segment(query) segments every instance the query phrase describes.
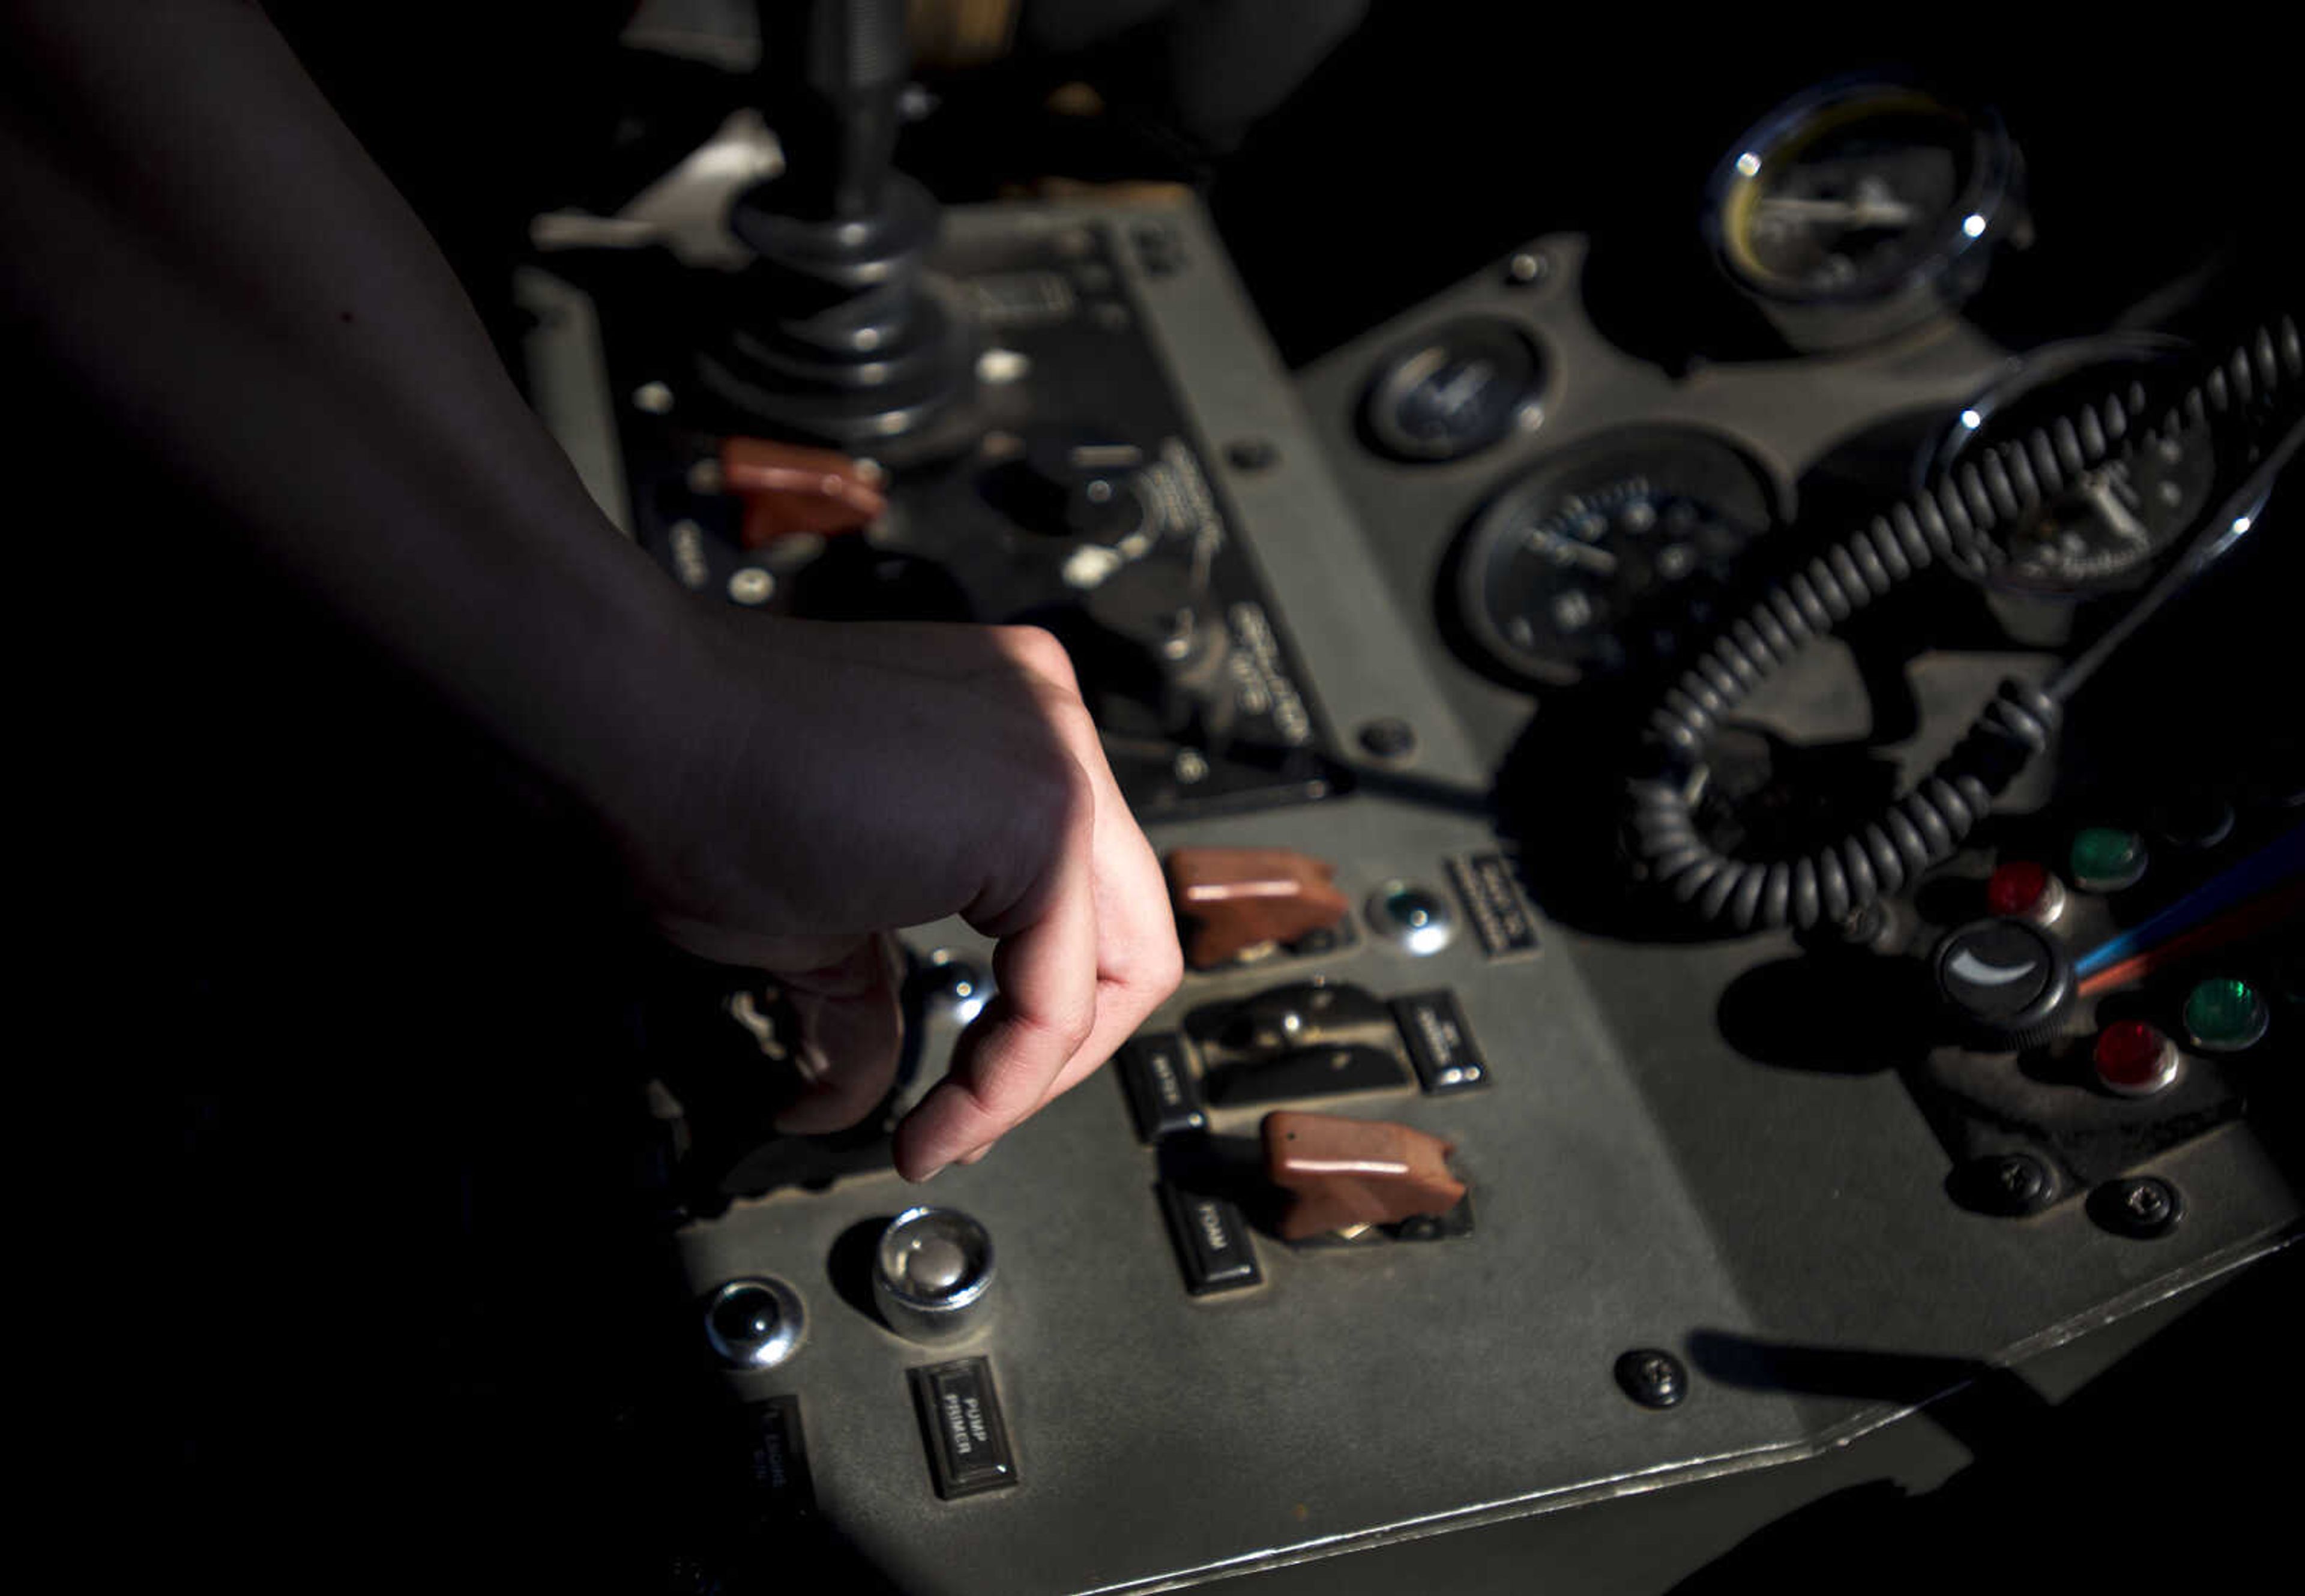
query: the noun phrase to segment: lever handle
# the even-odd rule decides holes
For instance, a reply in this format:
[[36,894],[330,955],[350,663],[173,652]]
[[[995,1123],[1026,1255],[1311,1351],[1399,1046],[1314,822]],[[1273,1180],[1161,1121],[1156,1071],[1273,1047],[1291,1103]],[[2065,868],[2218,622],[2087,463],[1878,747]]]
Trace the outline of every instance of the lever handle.
[[1450,1172],[1446,1160],[1454,1144],[1404,1125],[1283,1110],[1266,1116],[1262,1127],[1266,1177],[1291,1196],[1277,1227],[1284,1240],[1300,1241],[1328,1233],[1446,1214],[1466,1196],[1467,1187]]
[[787,155],[787,174],[778,181],[778,208],[790,215],[824,218],[867,216],[878,208],[889,172],[900,119],[899,102],[911,67],[905,0],[757,0],[762,49],[762,107]]

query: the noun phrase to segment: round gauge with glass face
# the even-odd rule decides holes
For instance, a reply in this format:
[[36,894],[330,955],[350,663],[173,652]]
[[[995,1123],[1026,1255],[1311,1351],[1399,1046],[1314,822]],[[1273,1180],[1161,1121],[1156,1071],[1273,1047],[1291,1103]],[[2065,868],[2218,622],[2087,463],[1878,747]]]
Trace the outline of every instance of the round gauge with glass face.
[[1379,364],[1367,386],[1361,416],[1365,439],[1382,452],[1402,461],[1435,463],[1460,459],[1493,445],[1523,423],[1544,386],[1544,364],[1537,347],[1521,329],[1496,318],[1469,318],[1445,324],[1391,352]]
[[1830,85],[1789,102],[1748,132],[1717,170],[1709,192],[1706,229],[1724,272],[1800,347],[1832,347],[1889,336],[1962,301],[1980,284],[1989,249],[2012,231],[2017,155],[1997,117],[1960,110],[1911,87],[1883,82]]
[[[2205,513],[2218,480],[2216,440],[2209,422],[2203,419],[2141,439],[2073,479],[1993,533],[1990,556],[1967,568],[1994,588],[2030,595],[2082,597],[2144,579],[2156,561]],[[1934,452],[1928,469],[1939,472],[1986,450],[2007,446],[2114,394],[2144,427],[2156,422],[2154,395],[2172,392],[2168,378],[2182,361],[2185,345],[2173,339],[2127,335],[2052,346],[2031,356],[2013,375],[1966,404]]]
[[1679,427],[1623,428],[1576,443],[1505,487],[1471,522],[1456,554],[1455,600],[1465,634],[1489,663],[1525,683],[1562,686],[1671,658],[1717,614],[1718,602],[1733,562],[1753,539],[1774,524],[1775,493],[1763,474],[1736,447],[1708,433]]

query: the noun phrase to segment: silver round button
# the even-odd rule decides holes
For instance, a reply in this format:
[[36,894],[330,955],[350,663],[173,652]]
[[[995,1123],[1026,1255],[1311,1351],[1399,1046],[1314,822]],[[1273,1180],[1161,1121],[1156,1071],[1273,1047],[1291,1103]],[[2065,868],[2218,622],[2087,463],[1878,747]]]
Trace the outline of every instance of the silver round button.
[[1365,914],[1374,931],[1414,956],[1425,956],[1439,952],[1455,939],[1457,920],[1447,898],[1439,891],[1411,882],[1394,880],[1382,884],[1365,903]]
[[804,1309],[796,1293],[782,1280],[764,1277],[736,1279],[722,1285],[708,1300],[705,1311],[705,1334],[716,1354],[733,1367],[757,1370],[773,1369],[788,1360],[801,1343],[805,1329]]
[[886,1227],[876,1248],[873,1286],[875,1302],[886,1324],[897,1333],[915,1341],[933,1342],[954,1339],[971,1331],[983,1320],[994,1272],[993,1252],[989,1235],[979,1222],[954,1210],[923,1206],[902,1212]]
[[965,1279],[969,1262],[960,1247],[939,1236],[922,1241],[909,1254],[907,1278],[915,1287],[933,1295],[948,1295]]

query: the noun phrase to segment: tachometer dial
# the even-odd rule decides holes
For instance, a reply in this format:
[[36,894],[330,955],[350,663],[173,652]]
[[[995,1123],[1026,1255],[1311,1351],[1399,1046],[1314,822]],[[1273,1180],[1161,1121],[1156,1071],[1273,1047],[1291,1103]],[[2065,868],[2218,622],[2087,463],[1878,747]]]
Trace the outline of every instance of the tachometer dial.
[[1469,526],[1458,555],[1455,598],[1466,634],[1492,662],[1519,680],[1561,686],[1676,653],[1688,629],[1707,621],[1731,565],[1753,538],[1773,524],[1774,490],[1741,453],[1713,435],[1673,427],[1625,428],[1586,439],[1507,485]]

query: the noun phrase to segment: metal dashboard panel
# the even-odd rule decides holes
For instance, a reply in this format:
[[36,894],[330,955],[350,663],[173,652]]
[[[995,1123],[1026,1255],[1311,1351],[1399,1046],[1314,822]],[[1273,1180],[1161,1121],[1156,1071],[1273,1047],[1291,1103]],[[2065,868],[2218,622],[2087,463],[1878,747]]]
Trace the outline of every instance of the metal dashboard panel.
[[[2202,1279],[2266,1246],[2295,1220],[2295,1204],[2241,1127],[2172,1154],[2199,1211],[2170,1241],[2146,1247],[2096,1231],[2072,1204],[2033,1222],[1980,1218],[1944,1200],[1944,1157],[1895,1076],[1773,1070],[1731,1051],[1713,1022],[1722,989],[1779,949],[1763,941],[1699,948],[1616,944],[1547,922],[1535,958],[1489,964],[1470,934],[1424,959],[1368,937],[1318,969],[1387,996],[1450,987],[1493,1072],[1485,1091],[1389,1100],[1380,1111],[1452,1140],[1475,1192],[1476,1231],[1459,1241],[1295,1252],[1260,1236],[1263,1286],[1205,1300],[1187,1295],[1154,1195],[1155,1168],[1109,1071],[1045,1109],[977,1167],[948,1168],[923,1190],[881,1175],[740,1204],[677,1238],[693,1284],[772,1273],[800,1289],[810,1325],[798,1355],[776,1371],[729,1377],[740,1396],[797,1396],[823,1516],[901,1589],[928,1592],[1155,1590],[1804,1456],[1877,1424],[1997,1360]],[[1360,769],[1352,794],[1281,811],[1154,827],[1153,844],[1286,845],[1340,862],[1339,884],[1355,902],[1394,878],[1444,887],[1449,858],[1493,846],[1492,771],[1527,707],[1460,669],[1431,638],[1424,598],[1439,554],[1396,480],[1357,454],[1349,420],[1359,369],[1340,355],[1306,380],[1309,421],[1197,210],[1160,211],[1182,239],[1183,267],[1151,274],[1127,250],[1121,265],[1340,744],[1372,717],[1399,717],[1418,734],[1412,761]],[[1848,388],[1752,404],[1617,364],[1558,390],[1539,446],[1629,411],[1745,418],[1756,453],[1791,471],[1855,409],[1961,391],[1999,352],[1958,340],[1884,371],[1851,367]],[[921,1200],[961,1208],[990,1228],[1000,1262],[991,1321],[949,1350],[905,1343],[874,1321],[836,1262],[860,1233]],[[1019,1484],[957,1502],[936,1498],[906,1371],[957,1355],[991,1359],[1016,1455]],[[1629,1403],[1611,1377],[1619,1354],[1646,1345],[1690,1356],[1693,1394],[1664,1413]],[[1078,205],[951,214],[951,232],[1106,222],[1124,239],[1135,210]],[[1153,1024],[1275,981],[1271,971],[1194,977]],[[1471,501],[1504,467],[1487,459],[1443,470]],[[913,938],[916,947],[983,946],[949,924]],[[1804,1363],[1765,1355],[1784,1346],[1838,1354]],[[931,1067],[951,1042],[944,1030],[926,1040]]]
[[[1725,1041],[1717,1016],[1733,982],[1797,951],[1789,934],[1706,944],[1629,941],[1555,924],[1552,945],[1572,955],[1634,1082],[1707,1222],[1742,1298],[1766,1328],[1758,1346],[1690,1325],[1698,1376],[1765,1383],[1798,1397],[1814,1439],[1842,1439],[1897,1409],[2208,1278],[2292,1237],[2301,1213],[2294,1181],[2245,1125],[2233,1125],[2167,1152],[2153,1167],[2201,1200],[2177,1233],[2148,1244],[2107,1234],[2069,1201],[2034,1219],[2014,1220],[1965,1211],[1944,1194],[1947,1160],[1893,1069],[1866,1065],[1864,1038],[1853,1038],[1842,1065],[1805,1070],[1756,1062]],[[1620,424],[1677,421],[1718,431],[1792,483],[1834,449],[1918,407],[1948,409],[2011,367],[2011,356],[1959,321],[1877,348],[1823,359],[1701,369],[1678,379],[1612,348],[1587,319],[1582,304],[1583,239],[1556,234],[1524,246],[1545,264],[1532,285],[1500,267],[1468,279],[1309,368],[1299,386],[1342,489],[1356,505],[1425,666],[1493,772],[1543,706],[1481,675],[1450,653],[1435,627],[1433,581],[1448,545],[1488,493],[1553,450]],[[1360,444],[1355,424],[1370,371],[1381,355],[1429,328],[1464,316],[1500,316],[1531,334],[1552,363],[1542,424],[1476,457],[1437,466],[1390,462]],[[1790,671],[1744,707],[1752,718],[1798,726],[1807,686]]]
[[[1665,1415],[1628,1403],[1610,1371],[1629,1346],[1673,1342],[1692,1323],[1754,1334],[1710,1233],[1654,1131],[1571,958],[1550,945],[1533,960],[1488,964],[1468,933],[1438,955],[1414,959],[1372,938],[1323,969],[1383,995],[1453,988],[1495,1075],[1485,1092],[1388,1102],[1381,1111],[1454,1140],[1476,1191],[1476,1233],[1462,1241],[1298,1253],[1259,1237],[1265,1285],[1238,1296],[1187,1297],[1154,1196],[1155,1169],[1108,1071],[1042,1112],[978,1167],[948,1168],[923,1193],[882,1176],[743,1205],[681,1238],[694,1280],[771,1271],[800,1285],[814,1313],[807,1347],[780,1371],[741,1380],[749,1395],[800,1394],[823,1510],[906,1591],[1160,1589],[1679,1475],[1760,1463],[1800,1445],[1805,1427],[1775,1393],[1717,1391]],[[1153,828],[1153,844],[1286,845],[1340,862],[1340,884],[1356,902],[1390,878],[1444,884],[1447,857],[1493,845],[1484,779],[1392,613],[1350,510],[1335,492],[1283,375],[1196,212],[1176,211],[1189,268],[1133,280],[1212,461],[1247,437],[1272,446],[1272,464],[1219,469],[1327,714],[1341,733],[1380,715],[1408,720],[1420,738],[1412,765],[1363,772],[1355,795],[1266,814]],[[947,1354],[903,1343],[838,1298],[825,1264],[844,1231],[922,1199],[958,1207],[986,1223],[999,1247],[1001,1297],[993,1323]],[[992,1358],[1019,1461],[1016,1488],[957,1503],[937,1502],[904,1384],[907,1367],[978,1352]],[[1191,977],[1156,1027],[1197,1005],[1272,984],[1271,972]],[[963,929],[942,927],[923,946],[982,946]],[[1077,225],[1084,212],[1050,209],[1047,225]]]

